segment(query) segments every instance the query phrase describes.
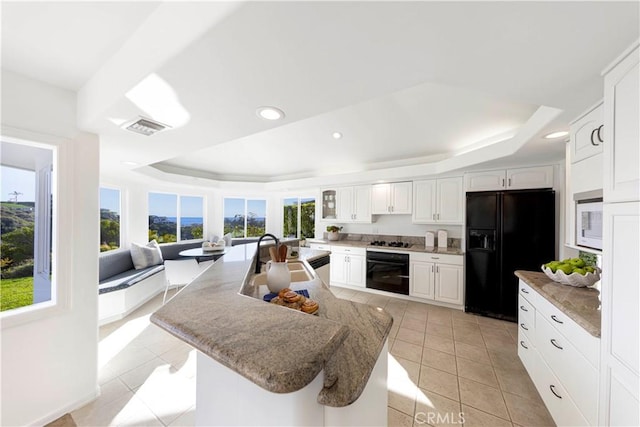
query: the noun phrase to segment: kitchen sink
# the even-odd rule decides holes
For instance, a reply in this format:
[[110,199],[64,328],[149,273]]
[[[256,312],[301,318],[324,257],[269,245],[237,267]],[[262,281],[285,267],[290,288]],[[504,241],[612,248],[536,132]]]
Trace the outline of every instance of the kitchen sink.
[[[291,282],[301,282],[310,281],[314,279],[314,275],[310,272],[302,262],[292,262],[287,264],[288,269],[289,268],[291,276]],[[251,285],[255,287],[267,284],[267,274],[265,271],[254,276],[251,281]]]

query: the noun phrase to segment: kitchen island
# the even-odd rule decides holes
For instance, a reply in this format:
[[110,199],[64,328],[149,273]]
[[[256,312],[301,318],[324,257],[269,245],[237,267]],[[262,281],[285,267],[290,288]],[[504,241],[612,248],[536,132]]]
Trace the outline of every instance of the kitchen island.
[[[305,288],[320,305],[318,315],[310,315],[261,301],[259,290],[251,284],[254,276],[256,243],[234,247],[169,302],[152,315],[151,321],[198,350],[197,373],[196,423],[200,425],[283,425],[290,424],[311,425],[386,424],[386,381],[387,337],[393,321],[390,315],[378,308],[336,298],[325,284],[314,274],[307,261],[327,254],[301,247],[300,259],[312,274],[312,281],[293,283],[292,288]],[[266,255],[267,247],[261,247],[261,254]]]

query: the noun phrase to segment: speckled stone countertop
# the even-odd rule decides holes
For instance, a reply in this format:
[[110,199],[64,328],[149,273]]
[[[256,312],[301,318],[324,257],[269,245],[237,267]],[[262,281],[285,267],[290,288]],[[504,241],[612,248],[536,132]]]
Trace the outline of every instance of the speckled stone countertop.
[[369,242],[357,240],[348,240],[346,239],[334,241],[315,239],[307,241],[310,243],[319,243],[338,246],[346,246],[359,247],[373,249],[388,249],[396,251],[409,252],[420,252],[444,254],[455,255],[463,255],[464,251],[459,248],[453,248],[449,247],[445,249],[437,247],[426,247],[423,245],[414,244],[407,248],[373,246]]
[[515,274],[543,297],[577,323],[592,335],[599,338],[601,335],[601,313],[600,292],[596,289],[591,287],[579,288],[567,285],[561,284],[552,280],[542,272],[536,272],[517,270]]
[[[324,386],[318,397],[318,403],[340,408],[354,402],[361,394],[387,338],[393,322],[392,317],[383,310],[369,305],[338,299],[316,275],[312,281],[294,283],[293,289],[307,288],[311,297],[320,304],[318,315],[310,315],[265,302],[257,298],[257,291],[248,286],[253,276],[256,244],[235,246],[172,299],[151,316],[151,321],[210,357],[267,390],[276,393],[287,393],[302,389],[324,370]],[[300,260],[313,272],[306,261],[325,256],[327,252],[300,248]]]

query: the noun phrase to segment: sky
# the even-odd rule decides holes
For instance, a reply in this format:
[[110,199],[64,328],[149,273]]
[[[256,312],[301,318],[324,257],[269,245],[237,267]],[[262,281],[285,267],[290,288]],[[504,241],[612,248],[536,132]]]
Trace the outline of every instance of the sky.
[[0,182],[0,201],[8,201],[14,197],[8,193],[16,191],[24,194],[18,195],[18,202],[26,201],[35,202],[35,171],[27,171],[2,165],[0,168],[1,181]]
[[100,188],[100,208],[108,209],[119,214],[120,212],[120,191],[118,190],[106,188]]
[[[173,217],[177,217],[178,197],[176,194],[154,193],[149,193],[149,214],[158,216]],[[181,196],[180,201],[181,205],[180,210],[182,217],[203,217],[203,198],[194,196]]]
[[[245,198],[224,198],[224,218],[232,217],[236,214],[244,215],[245,211]],[[247,200],[247,212],[251,212],[256,214],[256,217],[262,218],[266,217],[266,200]]]

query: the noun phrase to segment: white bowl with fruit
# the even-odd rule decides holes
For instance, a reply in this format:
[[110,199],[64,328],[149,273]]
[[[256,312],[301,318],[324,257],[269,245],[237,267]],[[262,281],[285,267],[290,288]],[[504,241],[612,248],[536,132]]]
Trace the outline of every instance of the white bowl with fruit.
[[586,287],[591,286],[599,280],[601,270],[597,267],[587,266],[583,260],[579,258],[572,258],[559,261],[552,261],[542,266],[542,271],[551,279],[557,282],[577,287]]

